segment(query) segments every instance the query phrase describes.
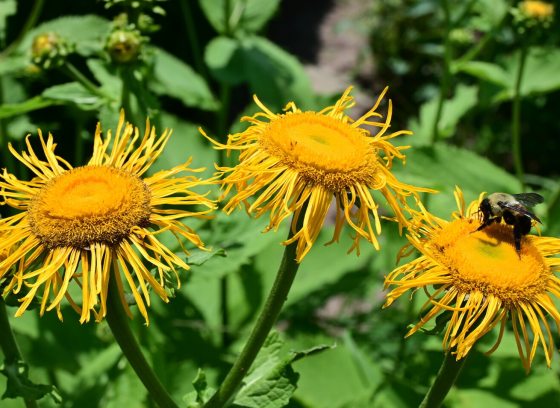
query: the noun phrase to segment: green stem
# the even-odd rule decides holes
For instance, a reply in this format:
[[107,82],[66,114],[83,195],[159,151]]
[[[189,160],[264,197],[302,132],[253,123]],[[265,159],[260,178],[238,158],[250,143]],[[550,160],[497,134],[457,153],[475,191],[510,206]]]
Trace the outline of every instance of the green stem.
[[[299,265],[295,260],[296,254],[297,241],[285,247],[284,254],[273,285],[263,308],[243,349],[232,367],[217,391],[212,397],[204,406],[206,408],[220,408],[225,407],[238,389],[243,379],[247,373],[279,315],[296,275]],[[291,227],[288,239],[292,236]],[[299,216],[301,221],[304,216]]]
[[490,41],[496,38],[496,34],[501,28],[509,13],[504,13],[504,17],[500,21],[498,24],[488,31],[485,34],[481,39],[462,56],[456,60],[455,66],[459,66],[462,64],[470,61],[477,57],[480,52],[485,48]]
[[440,407],[446,396],[458,377],[468,356],[461,359],[462,360],[457,361],[454,355],[450,352],[448,352],[432,385],[419,407],[422,408],[436,408]]
[[[17,175],[19,175],[19,166],[16,167],[14,158],[10,152],[8,148],[8,143],[7,126],[6,119],[2,118],[0,120],[0,152],[2,163],[0,163],[0,167],[6,168],[8,171],[12,172]],[[0,77],[0,106],[4,101],[4,92],[3,79],[4,78]]]
[[114,278],[109,280],[109,285],[107,303],[107,311],[106,320],[113,334],[123,353],[157,405],[161,408],[179,408],[165,389],[155,374],[146,360],[130,328],[128,318],[125,313],[119,294],[118,288]]
[[228,306],[229,302],[228,300],[229,288],[228,290],[229,285],[228,274],[226,274],[220,278],[220,306],[222,334],[222,347],[225,349],[230,345],[231,341],[229,329],[229,321],[230,323]]
[[10,54],[21,42],[29,30],[35,25],[44,6],[45,0],[38,0],[35,1],[27,19],[18,35],[14,41],[6,48],[3,51],[0,55],[0,58],[4,57]]
[[190,2],[190,0],[180,0],[180,6],[182,10],[185,21],[185,25],[187,32],[188,39],[194,60],[194,64],[197,71],[199,73],[208,81],[207,74],[203,60],[197,31],[196,28],[197,26],[193,17]]
[[[24,360],[23,359],[11,327],[4,300],[4,298],[0,296],[0,334],[0,346],[4,355],[6,364],[15,364]],[[25,405],[28,408],[37,408],[38,406],[36,401],[32,399],[24,399]]]
[[84,75],[71,63],[66,61],[61,68],[62,71],[72,79],[78,82],[93,94],[98,96],[104,99],[113,100],[112,96],[104,92]]
[[224,34],[227,36],[231,36],[232,32],[231,31],[231,20],[230,22],[231,16],[231,1],[229,0],[225,0],[224,3],[224,20],[225,18],[224,25]]
[[521,149],[521,131],[520,127],[521,115],[521,96],[520,91],[528,50],[528,46],[521,46],[519,64],[516,76],[513,99],[512,110],[512,150],[514,161],[514,166],[517,177],[522,186],[522,190],[525,190],[524,174]]
[[451,18],[448,0],[442,0],[442,6],[444,14],[445,22],[444,47],[443,74],[440,83],[439,96],[432,128],[431,143],[432,145],[439,140],[439,124],[443,109],[443,105],[448,92],[449,84],[451,75],[450,74],[450,67],[452,59],[451,52],[451,43],[450,39],[451,23]]

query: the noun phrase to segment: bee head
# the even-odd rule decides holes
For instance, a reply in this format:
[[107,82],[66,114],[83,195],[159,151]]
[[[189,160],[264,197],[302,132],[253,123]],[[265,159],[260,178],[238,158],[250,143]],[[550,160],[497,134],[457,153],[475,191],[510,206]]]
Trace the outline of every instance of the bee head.
[[483,213],[481,214],[485,217],[488,217],[492,215],[492,207],[489,199],[488,198],[484,198],[481,202],[479,206],[479,213]]

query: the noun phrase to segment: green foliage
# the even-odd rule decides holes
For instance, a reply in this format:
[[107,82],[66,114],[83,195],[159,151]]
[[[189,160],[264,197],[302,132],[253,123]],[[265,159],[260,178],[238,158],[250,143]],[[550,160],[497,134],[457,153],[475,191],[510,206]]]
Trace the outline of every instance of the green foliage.
[[[227,157],[200,134],[199,127],[223,144],[229,134],[247,128],[238,118],[256,113],[252,94],[277,114],[292,100],[303,110],[319,110],[335,101],[347,85],[354,85],[358,104],[349,115],[355,119],[371,106],[377,90],[388,84],[393,105],[391,131],[409,128],[415,135],[394,138],[394,144],[407,145],[405,166],[395,161],[392,172],[400,181],[437,190],[438,194],[422,194],[427,210],[447,220],[456,207],[453,191],[459,185],[468,204],[483,192],[537,190],[546,200],[534,210],[543,221],[542,235],[560,236],[560,191],[557,137],[560,125],[555,115],[560,106],[560,32],[554,24],[543,35],[519,35],[507,0],[474,0],[455,4],[450,0],[393,0],[385,2],[300,2],[296,8],[278,0],[209,0],[191,1],[120,0],[103,3],[51,1],[35,12],[13,0],[0,0],[0,168],[28,181],[35,175],[8,153],[8,142],[17,152],[25,148],[25,135],[36,152],[41,152],[36,129],[53,134],[58,155],[77,167],[88,162],[97,121],[105,131],[116,128],[121,108],[143,136],[147,117],[160,133],[169,128],[173,134],[149,174],[191,161],[200,178],[213,178],[217,167],[235,164],[236,154]],[[379,252],[363,241],[360,256],[346,253],[352,242],[352,231],[345,227],[338,242],[328,246],[335,223],[330,212],[322,232],[300,267],[277,324],[232,399],[232,408],[357,408],[418,406],[442,362],[441,337],[449,315],[442,315],[419,334],[403,339],[408,327],[418,321],[426,295],[418,291],[412,301],[404,297],[389,308],[381,310],[385,300],[384,278],[395,268],[397,255],[407,240],[395,224],[383,218]],[[168,230],[160,235],[163,242],[189,264],[190,271],[178,271],[182,287],[170,292],[169,304],[151,295],[149,327],[143,325],[133,301],[131,326],[140,346],[161,382],[180,407],[201,408],[216,391],[247,340],[268,295],[282,257],[289,219],[275,231],[264,232],[270,220],[250,218],[240,207],[229,214],[217,210],[210,218],[185,222],[203,238],[207,250],[192,249],[186,257]],[[27,286],[18,295],[4,296],[24,362],[4,363],[1,370],[2,407],[21,407],[23,398],[37,399],[40,407],[155,407],[155,402],[120,349],[105,322],[80,324],[74,310],[63,300],[62,323],[51,310],[39,317],[37,300],[22,317],[12,317]],[[558,354],[549,371],[539,349],[530,375],[524,374],[509,325],[501,345],[491,357],[481,353],[491,347],[497,334],[491,332],[473,349],[460,379],[445,401],[445,407],[534,407],[558,405]],[[34,65],[31,46],[37,35],[54,33],[66,42],[64,56],[48,67]],[[112,59],[107,47],[108,36],[118,37],[119,29],[138,34],[139,53],[124,65]],[[516,177],[512,147],[512,100],[520,97],[523,180]],[[202,192],[217,200],[222,194],[214,178]],[[306,65],[321,60],[321,77],[311,79]],[[381,215],[388,215],[384,198],[376,193]],[[3,218],[16,213],[3,204],[0,209]],[[527,52],[519,84],[520,56]],[[334,40],[334,52],[324,44]],[[311,58],[300,50],[314,50]],[[336,72],[334,79],[322,72]],[[343,36],[349,28],[354,37]]]

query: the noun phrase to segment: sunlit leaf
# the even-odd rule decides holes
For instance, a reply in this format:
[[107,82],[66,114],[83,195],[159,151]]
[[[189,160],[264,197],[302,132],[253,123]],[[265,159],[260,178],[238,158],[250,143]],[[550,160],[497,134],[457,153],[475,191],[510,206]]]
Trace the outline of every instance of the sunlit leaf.
[[181,101],[185,106],[194,107],[205,110],[213,110],[217,109],[218,104],[203,78],[193,70],[190,66],[171,54],[159,48],[154,48],[154,77],[149,83],[150,88],[159,95],[167,95],[175,98]]

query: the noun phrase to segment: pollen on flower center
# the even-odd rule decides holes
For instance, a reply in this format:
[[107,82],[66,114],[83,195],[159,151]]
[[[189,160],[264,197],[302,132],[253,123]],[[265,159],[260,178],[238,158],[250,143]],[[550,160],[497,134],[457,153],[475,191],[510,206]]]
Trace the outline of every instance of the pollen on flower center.
[[[264,148],[272,155],[280,159],[281,163],[300,172],[303,178],[312,183],[319,183],[333,191],[340,191],[357,182],[370,182],[380,175],[376,175],[377,162],[374,150],[361,130],[332,117],[310,112],[299,112],[285,115],[269,123],[263,132],[260,142]],[[372,182],[377,184],[379,180]]]
[[436,250],[434,255],[441,263],[447,267],[453,280],[453,284],[460,292],[469,293],[477,290],[485,294],[492,294],[499,298],[506,304],[525,299],[534,299],[536,295],[545,292],[551,272],[537,248],[533,245],[531,237],[524,237],[521,250],[519,255],[514,247],[512,227],[504,224],[495,224],[476,232],[479,222],[473,219],[459,219],[450,223],[439,232],[431,242]]
[[86,166],[73,169],[54,178],[40,190],[30,203],[28,214],[31,230],[47,248],[66,246],[81,248],[87,247],[92,243],[116,244],[128,235],[134,226],[145,226],[150,216],[150,203],[151,195],[147,186],[140,178],[121,169],[108,166]]

